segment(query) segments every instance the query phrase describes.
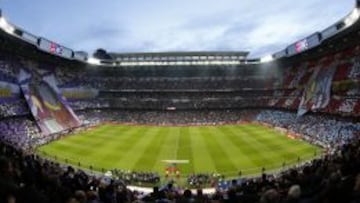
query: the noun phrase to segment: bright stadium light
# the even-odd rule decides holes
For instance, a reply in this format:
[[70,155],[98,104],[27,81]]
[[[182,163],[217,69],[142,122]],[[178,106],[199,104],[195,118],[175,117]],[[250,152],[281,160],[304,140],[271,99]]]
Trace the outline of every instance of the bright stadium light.
[[99,59],[91,57],[90,56],[87,60],[88,63],[94,65],[100,65],[101,64]]
[[274,59],[272,55],[268,55],[263,57],[260,59],[261,64],[262,63],[265,63],[273,61],[273,59]]
[[359,9],[357,8],[356,8],[349,14],[350,15],[346,17],[344,21],[346,27],[348,27],[352,25],[359,19],[360,15]]
[[15,29],[12,25],[8,23],[4,17],[0,17],[0,28],[2,29],[6,32],[10,34],[14,34]]

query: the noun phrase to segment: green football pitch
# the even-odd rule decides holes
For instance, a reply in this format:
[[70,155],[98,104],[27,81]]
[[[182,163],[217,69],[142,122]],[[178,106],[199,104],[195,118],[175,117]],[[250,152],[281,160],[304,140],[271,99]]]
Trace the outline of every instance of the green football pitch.
[[286,166],[294,165],[299,162],[311,159],[321,154],[321,148],[309,144],[301,140],[291,139],[271,128],[256,124],[242,124],[238,125],[182,127],[140,126],[134,126],[106,124],[53,142],[37,148],[38,153],[49,158],[55,158],[59,161],[86,168],[90,167],[94,170],[108,170],[116,168],[124,170],[145,171],[153,171],[163,175],[168,164],[166,160],[174,160],[174,162],[185,162],[177,164],[182,176],[193,173],[210,173],[214,172],[222,174],[226,177],[235,177],[241,171],[243,175],[253,175],[261,173],[262,167],[266,170],[276,170]]

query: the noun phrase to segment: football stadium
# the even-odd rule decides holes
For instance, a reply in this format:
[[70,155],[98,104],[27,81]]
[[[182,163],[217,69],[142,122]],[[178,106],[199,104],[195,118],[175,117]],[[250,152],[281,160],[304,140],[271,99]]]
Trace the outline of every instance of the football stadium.
[[295,41],[281,42],[288,45],[279,50],[274,50],[263,56],[254,57],[250,51],[219,50],[195,51],[197,47],[189,51],[116,51],[98,48],[92,53],[74,49],[31,30],[25,29],[8,19],[4,10],[0,11],[0,203],[129,203],[133,202],[186,203],[333,203],[360,203],[360,1],[356,0],[347,15],[326,27],[320,27],[305,37]]

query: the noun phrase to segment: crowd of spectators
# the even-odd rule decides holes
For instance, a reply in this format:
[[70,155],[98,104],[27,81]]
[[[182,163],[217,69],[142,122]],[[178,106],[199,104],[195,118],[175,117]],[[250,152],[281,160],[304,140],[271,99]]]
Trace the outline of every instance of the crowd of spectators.
[[0,121],[0,141],[11,145],[19,149],[28,149],[32,147],[38,140],[42,138],[39,130],[35,124],[32,120],[26,117],[12,117],[14,118],[9,118],[1,120]]
[[[197,110],[216,109],[225,109],[248,108],[266,106],[268,99],[260,97],[258,98],[234,98],[230,99],[226,98],[205,98],[200,100],[178,99],[168,99],[158,100],[150,98],[146,99],[136,100],[132,100],[125,98],[119,98],[103,99],[99,100],[105,102],[96,102],[98,108],[108,108],[109,105],[110,108],[127,109],[150,110],[157,110],[176,109],[180,110],[193,109]],[[81,107],[75,107],[79,109],[84,109]],[[90,105],[94,104],[92,101]]]
[[258,67],[253,69],[242,67],[241,71],[230,67],[206,67],[198,68],[174,67],[170,69],[162,67],[136,67],[128,68],[124,67],[112,68],[104,70],[87,69],[82,71],[67,69],[57,69],[56,72],[60,82],[60,87],[87,87],[99,89],[100,93],[97,99],[73,101],[71,105],[76,109],[105,108],[164,109],[170,107],[181,109],[234,108],[272,107],[295,110],[298,108],[302,96],[303,88],[309,81],[316,67],[323,66],[336,65],[337,69],[332,86],[332,93],[330,102],[327,108],[320,110],[329,114],[360,115],[360,99],[358,83],[359,77],[359,47],[353,47],[347,50],[311,61],[305,61],[287,68],[271,67],[274,71],[270,73]]
[[79,118],[86,124],[95,124],[100,123],[105,121],[112,122],[140,124],[170,125],[188,125],[195,124],[193,125],[208,124],[219,124],[234,123],[244,121],[251,121],[255,116],[257,111],[249,110],[203,110],[199,111],[195,110],[179,111],[173,111],[171,110],[167,111],[163,111],[125,110],[96,110],[78,111]]
[[356,136],[359,136],[360,126],[358,122],[346,120],[339,118],[332,117],[321,115],[309,115],[298,118],[296,114],[291,112],[278,111],[270,110],[262,111],[257,115],[256,121],[263,122],[278,127],[284,128],[294,133],[301,134],[304,138],[311,142],[321,145],[325,147],[330,148],[337,145],[341,145],[347,142],[352,139]]
[[8,144],[15,147],[16,149],[28,151],[35,149],[37,146],[45,144],[57,139],[61,137],[69,134],[73,129],[68,130],[53,134],[49,135],[41,133],[41,132],[35,121],[31,117],[27,116],[18,116],[5,118],[0,119],[0,142]]
[[73,110],[77,111],[89,109],[103,109],[110,108],[110,106],[109,102],[105,100],[94,99],[88,100],[69,100],[68,103]]
[[[300,86],[306,85],[312,73],[316,64],[322,64],[322,60],[334,61],[340,57],[325,57],[314,62],[304,62],[282,71],[282,67],[271,67],[272,72],[264,70],[260,67],[252,68],[242,67],[241,69],[232,67],[221,66],[217,67],[195,67],[191,68],[179,67],[174,67],[170,69],[162,67],[134,67],[130,68],[122,67],[106,69],[79,66],[78,68],[68,67],[58,64],[59,68],[53,69],[60,89],[65,87],[84,88],[97,88],[100,92],[99,97],[80,100],[70,100],[70,106],[76,110],[81,110],[99,108],[109,108],[152,109],[163,110],[167,108],[188,109],[229,108],[252,108],[273,107],[290,109],[294,110],[298,108],[302,93]],[[352,115],[360,113],[360,99],[358,83],[359,75],[359,57],[350,55],[347,60],[339,61],[335,79],[337,83],[332,86],[333,94],[329,106],[321,111],[328,113]],[[26,66],[25,60],[4,55],[0,57],[0,81],[17,84],[17,77],[19,69]],[[0,115],[9,116],[30,114],[23,99],[15,98],[20,101],[2,102],[0,109]],[[36,66],[47,69],[53,65],[32,62]]]
[[25,154],[10,146],[0,145],[0,202],[35,202],[40,203],[44,202],[59,203],[65,202],[80,203],[156,202],[239,202],[243,203],[264,202],[280,202],[289,203],[293,202],[322,203],[334,202],[353,203],[360,201],[360,140],[354,140],[338,148],[333,153],[327,155],[320,159],[314,160],[300,167],[291,169],[278,175],[269,175],[264,173],[260,178],[244,178],[237,181],[233,181],[229,189],[225,191],[217,190],[214,194],[204,195],[200,189],[195,195],[191,190],[183,190],[173,187],[171,183],[160,189],[156,188],[148,195],[127,189],[122,179],[118,180],[103,176],[98,177],[90,176],[82,171],[69,167],[63,167],[59,164],[45,160],[31,154]]
[[30,113],[26,103],[25,100],[18,98],[14,98],[12,99],[7,99],[6,101],[0,102],[0,115],[3,117],[7,117],[23,115],[27,115]]
[[125,184],[133,184],[140,185],[144,183],[156,184],[160,182],[160,176],[158,173],[154,172],[140,172],[128,170],[124,170],[114,169],[111,171],[113,177],[118,178],[123,181],[124,181]]
[[248,67],[237,68],[232,66],[186,67],[181,66],[168,68],[166,67],[157,67],[132,67],[131,68],[123,67],[102,69],[86,67],[76,69],[65,67],[55,70],[59,83],[59,87],[79,87],[77,86],[89,87],[101,90],[141,90],[139,89],[154,90],[158,89],[181,90],[187,89],[196,90],[232,89],[253,88],[263,88],[273,86],[278,82],[276,71],[259,70]]
[[[71,86],[80,86],[89,87],[101,90],[115,90],[119,89],[126,90],[155,90],[159,89],[166,90],[232,90],[240,90],[244,89],[249,88],[259,89],[269,87],[275,87],[275,80],[272,78],[264,78],[264,76],[260,76],[260,78],[236,77],[207,77],[205,76],[200,78],[182,77],[184,78],[166,77],[147,77],[143,78],[115,77],[99,77],[92,76],[86,77],[81,80],[70,81]],[[69,87],[69,83],[64,85],[59,85],[62,87]]]
[[13,57],[11,57],[4,55],[1,52],[0,55],[0,81],[4,81],[9,82],[15,84],[17,83],[17,75],[19,66],[19,62]]
[[196,188],[209,187],[207,186],[214,187],[220,182],[224,180],[225,180],[225,176],[220,174],[215,173],[209,174],[200,173],[198,174],[192,174],[187,177],[187,182],[189,186]]

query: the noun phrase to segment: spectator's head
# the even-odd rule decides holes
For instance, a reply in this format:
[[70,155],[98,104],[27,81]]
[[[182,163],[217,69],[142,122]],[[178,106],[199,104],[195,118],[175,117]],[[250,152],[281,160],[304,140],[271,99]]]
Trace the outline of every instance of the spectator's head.
[[358,173],[355,180],[354,189],[353,188],[354,192],[356,192],[360,194],[360,173]]
[[85,203],[87,202],[87,198],[85,192],[80,190],[79,190],[75,192],[75,196],[76,200],[80,203]]
[[274,189],[270,189],[268,190],[264,193],[263,194],[261,197],[260,202],[263,203],[278,203],[280,199],[279,193]]
[[191,198],[192,197],[192,193],[191,190],[187,189],[186,189],[183,194],[185,198]]
[[202,196],[203,195],[203,191],[201,189],[197,189],[197,194],[198,196]]
[[77,198],[72,197],[70,198],[65,202],[68,203],[80,203],[75,199]]
[[291,200],[298,200],[300,198],[301,194],[301,190],[299,185],[295,185],[291,186],[288,192],[288,199]]
[[16,203],[16,198],[13,196],[11,195],[6,198],[6,203]]
[[0,157],[0,174],[4,176],[11,176],[13,172],[13,166],[11,162],[11,161],[4,157]]
[[87,197],[88,201],[95,201],[97,199],[97,195],[96,192],[92,191],[88,191],[87,193]]

